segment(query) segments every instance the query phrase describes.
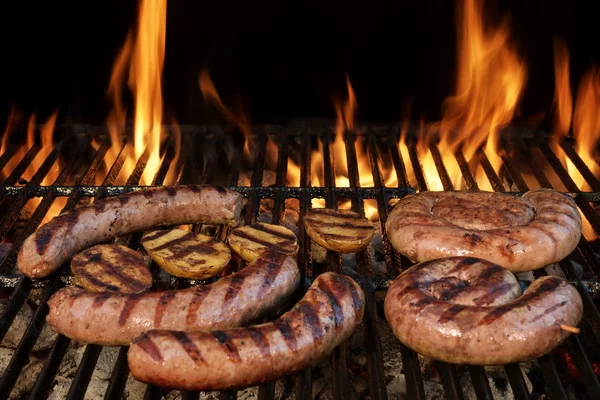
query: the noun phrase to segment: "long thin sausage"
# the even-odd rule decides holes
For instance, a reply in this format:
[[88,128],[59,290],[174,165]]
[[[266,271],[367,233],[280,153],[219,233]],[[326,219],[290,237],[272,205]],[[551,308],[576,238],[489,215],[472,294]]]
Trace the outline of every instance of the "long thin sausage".
[[41,278],[50,274],[81,250],[116,237],[152,228],[158,225],[174,225],[190,223],[222,224],[235,226],[239,224],[243,201],[242,194],[217,186],[187,185],[145,189],[129,193],[122,196],[105,199],[60,215],[41,227],[24,241],[17,258],[18,268],[23,274],[32,278]]
[[219,280],[213,284],[193,287],[187,289],[141,294],[91,293],[79,288],[69,287],[61,289],[48,301],[49,311],[47,322],[55,331],[73,339],[87,343],[106,345],[128,345],[135,338],[145,331],[153,329],[169,329],[185,331],[193,331],[211,329],[222,329],[244,325],[258,318],[278,306],[291,295],[299,282],[300,277],[297,265],[293,258],[277,253],[265,253],[242,270]]
[[307,368],[328,354],[353,333],[362,320],[364,309],[364,294],[356,283],[346,276],[332,273],[326,273],[317,277],[303,299],[280,318],[272,322],[246,328],[190,333],[162,330],[151,331],[144,334],[133,343],[128,352],[129,369],[135,378],[146,383],[185,390],[215,390],[250,386]]

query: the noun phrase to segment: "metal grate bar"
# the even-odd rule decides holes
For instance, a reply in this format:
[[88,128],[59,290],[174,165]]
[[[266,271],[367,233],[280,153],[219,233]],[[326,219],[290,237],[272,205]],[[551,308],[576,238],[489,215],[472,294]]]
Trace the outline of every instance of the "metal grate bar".
[[60,365],[68,347],[70,340],[64,336],[59,335],[55,341],[44,365],[29,396],[31,400],[47,398],[48,392],[52,386],[53,379],[42,379],[42,377],[55,377],[58,372]]
[[462,151],[458,149],[454,154],[466,184],[469,191],[470,190],[479,190],[478,184],[477,184],[476,180],[471,172],[468,164]]
[[505,190],[501,180],[494,169],[487,155],[483,149],[479,146],[477,153],[480,157],[481,165],[489,180],[492,187],[495,191],[503,192]]
[[489,400],[493,399],[487,375],[485,370],[483,367],[469,366],[468,368],[473,385],[474,389],[476,395],[478,400]]
[[516,400],[525,400],[530,398],[528,389],[527,389],[520,366],[517,364],[509,364],[504,367],[506,373],[513,392],[514,396]]
[[28,151],[13,171],[9,176],[3,183],[4,186],[14,185],[26,170],[33,160],[34,160],[41,148],[38,144],[34,144]]
[[417,184],[418,191],[427,191],[427,185],[422,166],[420,163],[417,151],[416,144],[414,140],[407,140],[407,146],[409,153],[409,155],[413,169]]
[[121,397],[126,385],[127,379],[129,374],[129,370],[127,360],[128,346],[122,346],[119,351],[119,355],[118,356],[109,381],[109,384],[105,393],[105,399],[108,400],[119,398]]
[[390,129],[387,135],[388,145],[397,179],[398,183],[398,187],[408,187],[405,166],[403,158],[401,152],[400,152],[398,136],[394,134]]
[[507,170],[512,180],[515,184],[518,190],[522,192],[525,192],[529,190],[528,186],[525,181],[521,175],[518,171],[514,164],[514,161],[510,155],[504,154],[502,157],[503,163]]
[[448,364],[444,362],[436,361],[435,364],[439,372],[447,399],[456,400],[462,400],[464,397],[461,388],[460,382],[458,378],[456,369],[454,365]]
[[567,399],[567,396],[557,371],[555,363],[550,355],[546,355],[541,357],[538,361],[540,365],[545,385],[551,390],[546,391],[551,393],[552,399]]
[[574,359],[586,388],[586,391],[590,394],[591,398],[600,398],[600,384],[596,375],[586,355],[581,343],[576,335],[571,335],[567,340],[567,345],[570,351],[574,355]]
[[7,148],[2,154],[0,157],[0,172],[5,167],[8,162],[14,155],[18,148],[18,146],[13,144],[12,144],[7,147]]
[[442,157],[436,144],[432,142],[429,147],[439,176],[443,186],[444,190],[449,191],[453,191],[454,187],[452,181],[449,176],[446,168],[443,161]]
[[525,143],[524,139],[518,135],[516,136],[515,145],[516,149],[520,155],[527,163],[538,183],[542,188],[553,188],[550,182],[542,170],[539,164],[535,162],[535,158]]
[[[311,201],[306,189],[310,183],[311,173],[311,161],[310,140],[309,131],[305,130],[302,134],[301,143],[300,174],[300,185],[303,189],[300,201],[300,211],[298,228],[299,236],[299,241],[298,264],[300,266],[301,278],[301,284],[296,292],[293,296],[292,301],[300,299],[304,293],[304,286],[305,278],[312,276],[311,242],[304,228],[304,217],[307,211]],[[296,375],[295,395],[296,399],[303,400],[312,400],[312,372],[310,367]]]
[[567,140],[562,140],[561,147],[576,167],[581,174],[585,180],[590,186],[593,191],[600,191],[600,182],[581,158],[574,149],[571,143]]

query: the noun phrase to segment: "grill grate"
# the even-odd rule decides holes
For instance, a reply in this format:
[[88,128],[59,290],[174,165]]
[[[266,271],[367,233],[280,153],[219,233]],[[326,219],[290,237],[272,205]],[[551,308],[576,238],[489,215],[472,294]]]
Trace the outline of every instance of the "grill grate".
[[[337,188],[335,183],[334,134],[328,127],[258,127],[253,143],[255,154],[249,186],[238,187],[239,176],[244,172],[243,139],[240,134],[217,127],[189,126],[181,129],[189,142],[179,164],[178,183],[217,183],[242,192],[248,200],[244,222],[251,223],[257,221],[261,200],[273,200],[272,223],[281,223],[288,199],[299,199],[299,264],[304,282],[325,270],[342,271],[342,259],[338,253],[327,251],[325,266],[312,261],[311,240],[305,234],[302,221],[314,198],[324,198],[327,207],[336,208],[339,201],[350,200],[352,210],[363,214],[366,198],[376,201],[380,221],[387,276],[374,274],[370,253],[364,250],[355,255],[357,280],[365,292],[367,303],[364,321],[368,376],[368,392],[371,399],[387,399],[382,349],[377,321],[381,316],[375,301],[376,289],[385,289],[386,281],[412,265],[407,259],[398,255],[387,240],[384,227],[390,202],[416,190],[423,191],[429,188],[415,141],[408,141],[408,160],[398,148],[399,131],[391,127],[366,127],[363,134],[344,132],[349,188]],[[34,281],[10,273],[14,268],[18,250],[24,239],[36,230],[56,199],[67,199],[62,210],[70,210],[83,202],[136,190],[150,154],[144,152],[124,185],[114,186],[132,148],[131,143],[125,142],[100,186],[93,185],[109,149],[107,144],[92,151],[90,134],[79,135],[75,145],[65,149],[57,148],[50,153],[30,181],[24,185],[16,185],[40,150],[40,145],[33,145],[0,187],[0,236],[5,239],[14,227],[25,204],[33,197],[41,200],[26,224],[12,241],[13,245],[0,262],[0,286],[11,293],[0,319],[0,339],[5,337],[18,312],[36,289],[43,289],[43,295],[27,329],[7,367],[0,378],[0,398],[7,398],[26,364],[45,323],[48,298],[63,285],[69,284],[68,267],[52,278]],[[600,182],[576,153],[569,140],[560,146],[591,187],[592,192],[581,192],[548,143],[542,132],[534,132],[526,136],[514,135],[514,155],[502,155],[503,164],[498,175],[482,149],[477,150],[481,165],[493,190],[517,195],[528,190],[533,182],[539,187],[555,187],[573,195],[581,211],[596,233],[600,233],[600,217],[590,202],[600,201]],[[588,355],[599,350],[600,314],[590,293],[597,290],[600,261],[590,242],[582,238],[576,251],[568,258],[560,262],[561,271],[577,288],[583,299],[585,316],[581,326],[587,342],[574,335],[567,340],[567,350],[574,360],[589,398],[600,398],[600,384]],[[69,339],[59,335],[49,351],[29,397],[34,399],[47,397],[70,343]],[[87,345],[66,398],[79,400],[84,397],[102,350],[101,346]],[[408,399],[424,399],[426,395],[418,354],[400,344],[401,357]],[[336,398],[349,398],[347,344],[342,344],[331,356],[334,394]],[[556,399],[567,398],[557,367],[555,356],[547,355],[539,360],[545,393]],[[124,392],[128,374],[127,347],[121,347],[111,373],[105,398],[120,398]],[[437,361],[436,365],[447,399],[462,399],[464,395],[456,366]],[[286,379],[285,387],[300,399],[312,399],[313,376],[310,369]],[[323,142],[324,187],[311,187],[311,147],[317,139]],[[477,399],[493,399],[485,367],[469,366],[467,370]],[[504,370],[515,399],[530,398],[520,365],[505,365]],[[360,188],[358,159],[355,144],[358,139],[364,141],[374,184],[372,188]],[[268,143],[274,137],[277,143],[277,160],[274,186],[263,186]],[[437,145],[433,144],[429,147],[444,190],[455,190]],[[479,186],[463,153],[458,151],[455,157],[468,190],[478,190]],[[299,155],[300,187],[286,187],[289,154]],[[65,150],[67,161],[51,186],[41,186],[42,180]],[[169,146],[152,186],[162,186],[175,153]],[[392,188],[385,187],[381,164],[385,158],[393,166],[398,184]],[[261,400],[275,398],[275,385],[271,382],[259,386],[258,396]],[[0,166],[4,168],[18,148],[10,145],[0,157]],[[154,283],[182,289],[190,284],[188,280],[179,279]],[[139,248],[139,233],[118,240],[135,250]],[[159,388],[147,386],[145,398],[161,398],[165,393]],[[92,132],[100,128],[65,127],[65,131]],[[220,392],[219,399],[237,398],[237,391]],[[215,234],[222,239],[227,238],[228,228],[218,228]],[[527,179],[522,174],[523,160],[533,175]],[[183,399],[199,399],[199,393],[182,393]],[[293,297],[293,302],[301,298],[306,288],[300,287]],[[414,182],[408,182],[407,165],[414,172]],[[545,268],[534,273],[537,277],[553,272]],[[244,266],[243,262],[234,260],[234,270]],[[579,272],[575,263],[581,265],[583,273]],[[204,148],[215,150],[211,155]]]

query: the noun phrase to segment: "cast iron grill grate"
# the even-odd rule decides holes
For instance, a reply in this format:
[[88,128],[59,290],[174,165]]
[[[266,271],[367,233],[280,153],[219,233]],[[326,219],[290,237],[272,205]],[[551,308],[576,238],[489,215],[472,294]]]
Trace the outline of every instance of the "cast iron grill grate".
[[[258,127],[253,142],[254,155],[249,186],[238,186],[240,174],[244,172],[243,139],[238,133],[218,127],[182,127],[183,133],[192,139],[178,162],[177,183],[215,183],[243,192],[248,201],[244,222],[251,223],[258,218],[260,202],[270,198],[273,203],[271,223],[281,223],[288,199],[299,199],[299,265],[306,282],[325,270],[342,271],[342,259],[338,253],[328,251],[325,265],[313,263],[310,240],[303,231],[302,220],[314,198],[323,198],[327,207],[337,207],[340,200],[350,200],[353,211],[364,213],[365,200],[374,199],[378,208],[387,275],[374,274],[370,253],[364,250],[355,255],[357,278],[366,294],[367,304],[364,322],[368,375],[368,395],[373,399],[387,399],[384,363],[377,325],[378,313],[375,298],[376,290],[385,289],[386,282],[412,264],[396,253],[386,238],[384,225],[392,200],[429,188],[415,142],[408,141],[408,159],[397,148],[399,133],[397,128],[375,126],[344,134],[349,187],[336,187],[333,145],[334,135],[328,127]],[[59,198],[67,199],[62,210],[70,210],[83,201],[96,200],[138,189],[141,175],[148,160],[148,153],[143,154],[124,185],[114,185],[132,146],[126,140],[99,187],[95,178],[109,149],[109,144],[91,150],[91,133],[102,129],[97,127],[69,126],[64,131],[87,132],[63,148],[55,147],[29,182],[20,182],[21,176],[40,150],[40,145],[34,145],[0,186],[0,234],[3,239],[13,230],[23,207],[33,196],[41,201],[11,242],[12,246],[0,261],[0,285],[10,296],[0,318],[0,339],[4,338],[16,316],[34,290],[42,290],[41,301],[0,380],[0,398],[7,398],[21,373],[44,326],[48,299],[57,289],[70,282],[67,265],[53,277],[35,281],[12,273],[20,245],[40,224],[53,203]],[[539,187],[553,187],[571,194],[596,234],[600,233],[600,218],[592,203],[600,200],[600,182],[580,158],[569,141],[562,143],[562,148],[593,190],[582,193],[540,131],[525,136],[514,135],[514,156],[503,155],[501,172],[497,174],[483,151],[479,150],[480,162],[492,188],[497,191],[518,195],[530,189],[531,181]],[[571,256],[559,263],[561,271],[577,288],[583,299],[585,316],[582,325],[586,341],[574,335],[567,340],[568,351],[575,363],[588,398],[600,398],[600,384],[589,356],[590,350],[599,351],[600,315],[592,296],[597,287],[600,262],[591,244],[584,238]],[[46,398],[71,340],[59,335],[47,355],[28,398]],[[79,400],[84,397],[103,347],[87,344],[66,398]],[[416,353],[401,344],[400,349],[408,399],[426,398],[420,363]],[[331,356],[333,393],[336,398],[349,398],[347,344],[342,344]],[[538,359],[544,385],[543,392],[553,399],[568,398],[557,368],[556,356],[548,355]],[[127,347],[122,347],[114,364],[105,397],[110,399],[122,397],[128,376]],[[438,362],[436,366],[447,398],[460,400],[464,397],[456,366]],[[506,365],[504,369],[514,397],[523,400],[531,396],[519,365]],[[374,184],[372,188],[360,188],[359,167],[355,143],[358,137],[365,143]],[[317,139],[322,141],[324,186],[311,187],[311,147]],[[470,366],[468,371],[477,399],[493,399],[485,368]],[[296,375],[289,386],[297,398],[313,398],[311,369]],[[274,167],[275,185],[263,186],[269,137],[277,143],[277,161]],[[444,190],[455,190],[436,144],[429,146]],[[462,152],[455,155],[468,190],[478,190],[478,184]],[[286,187],[289,154],[294,154],[300,166],[300,183],[298,187]],[[67,157],[58,177],[50,187],[40,184],[65,148]],[[175,151],[169,146],[151,186],[162,186]],[[259,386],[258,397],[262,399],[274,398],[276,388],[272,382]],[[398,185],[385,187],[382,166],[394,169]],[[10,145],[0,157],[0,167],[4,168],[18,147]],[[139,248],[139,233],[118,240],[135,249]],[[148,386],[145,398],[160,398],[166,393],[160,388]],[[174,280],[154,284],[172,287],[185,287],[190,281]],[[224,240],[227,236],[228,228],[219,228],[213,233]],[[522,174],[523,159],[532,175],[526,180]],[[236,391],[219,393],[222,399],[236,398]],[[184,399],[199,398],[199,393],[181,393]],[[412,186],[405,169],[409,164],[414,175]],[[301,297],[307,285],[301,285],[293,300]],[[547,269],[534,272],[538,276],[553,272]],[[237,261],[236,269],[244,266]]]

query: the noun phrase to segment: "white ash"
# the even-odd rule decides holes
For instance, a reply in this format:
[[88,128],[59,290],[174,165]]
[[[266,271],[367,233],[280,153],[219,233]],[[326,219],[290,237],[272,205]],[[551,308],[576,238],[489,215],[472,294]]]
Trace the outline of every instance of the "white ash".
[[44,364],[44,360],[38,359],[32,356],[30,356],[29,362],[22,370],[11,392],[10,399],[17,399],[22,398],[28,394],[32,390],[34,386],[38,376],[42,369]]
[[[33,316],[33,312],[27,303],[24,303],[17,313],[8,331],[0,344],[2,346],[12,348],[16,348],[21,340]],[[8,300],[2,300],[0,303],[0,313],[3,312]]]

